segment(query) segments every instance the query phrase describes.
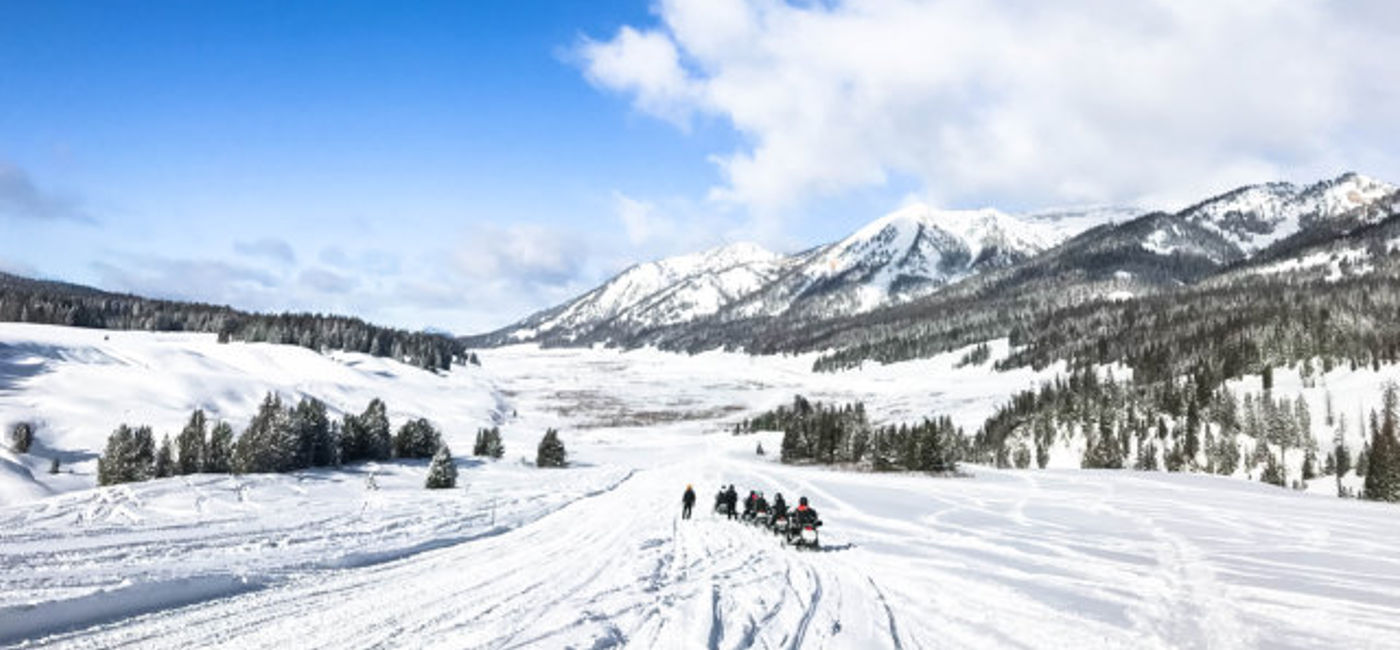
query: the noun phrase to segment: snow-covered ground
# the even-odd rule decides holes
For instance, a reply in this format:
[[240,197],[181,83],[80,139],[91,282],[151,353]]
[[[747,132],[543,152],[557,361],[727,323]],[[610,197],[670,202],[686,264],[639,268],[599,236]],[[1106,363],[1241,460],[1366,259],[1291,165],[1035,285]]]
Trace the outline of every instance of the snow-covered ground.
[[[419,414],[437,420],[460,455],[476,427],[502,417],[507,449],[503,461],[460,461],[460,487],[439,493],[422,490],[423,464],[392,463],[278,476],[192,476],[93,490],[79,460],[64,483],[42,483],[54,496],[12,494],[0,513],[0,643],[42,647],[656,647],[660,648],[1095,647],[1400,647],[1400,507],[1331,498],[1209,476],[1068,470],[1010,471],[972,468],[972,478],[856,474],[781,465],[754,452],[757,442],[776,452],[774,434],[734,437],[724,431],[737,419],[803,394],[816,399],[863,399],[878,420],[900,421],[946,411],[971,428],[994,406],[1043,375],[952,368],[960,354],[833,375],[812,375],[809,358],[753,358],[720,353],[684,357],[651,351],[500,349],[483,353],[483,365],[438,376],[386,361],[146,334],[29,331],[0,325],[0,419],[42,415],[41,442],[74,455],[94,453],[113,424],[65,393],[111,373],[127,373],[113,393],[88,391],[120,418],[128,395],[142,395],[166,409],[140,413],[160,430],[176,428],[193,402],[210,405],[241,428],[263,390],[295,390],[356,410],[373,394],[385,398],[395,419]],[[712,492],[725,483],[810,498],[824,520],[822,553],[787,549],[769,534],[710,516]],[[522,463],[547,425],[560,427],[575,466],[544,471]],[[158,375],[171,371],[198,378],[192,352],[211,358],[209,385],[249,396],[238,406]],[[678,521],[680,492],[690,482],[702,495],[695,520]],[[57,349],[21,357],[13,349],[37,338]],[[119,361],[99,365],[70,351],[78,347]],[[0,490],[27,483],[2,465],[10,479]],[[236,357],[259,354],[268,371]]]

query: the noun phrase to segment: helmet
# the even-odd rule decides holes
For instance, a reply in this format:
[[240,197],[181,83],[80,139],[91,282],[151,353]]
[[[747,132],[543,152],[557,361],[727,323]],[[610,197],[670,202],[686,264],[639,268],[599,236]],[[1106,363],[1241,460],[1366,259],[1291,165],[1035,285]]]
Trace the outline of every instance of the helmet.
[[808,501],[807,497],[803,496],[799,498],[799,504],[804,506],[808,505]]

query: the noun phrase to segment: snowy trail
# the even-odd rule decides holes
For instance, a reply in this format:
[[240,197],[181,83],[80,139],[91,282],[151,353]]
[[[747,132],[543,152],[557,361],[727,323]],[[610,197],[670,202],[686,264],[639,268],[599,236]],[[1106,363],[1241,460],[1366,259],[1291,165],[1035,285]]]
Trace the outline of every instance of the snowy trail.
[[[830,396],[865,398],[884,412],[925,413],[929,399],[964,403],[985,386],[940,380],[941,397],[923,392],[940,374],[914,386],[889,367],[869,374],[863,384],[845,375],[810,378],[795,369],[728,357],[687,360],[658,353],[502,350],[486,361],[501,389],[508,457],[498,462],[463,461],[459,490],[425,492],[422,466],[403,462],[280,476],[178,478],[97,490],[83,489],[0,508],[0,645],[90,648],[288,647],[637,648],[1400,648],[1400,519],[1394,506],[1327,498],[1210,476],[1080,470],[1002,471],[972,467],[973,479],[863,474],[782,465],[754,454],[756,441],[778,450],[773,434],[734,437],[722,432],[739,416],[785,400],[805,382]],[[810,498],[824,520],[822,553],[792,550],[767,533],[709,514],[715,488],[728,484]],[[548,425],[563,429],[575,467],[541,471],[518,462]],[[687,482],[700,494],[695,520],[679,521],[679,496]],[[380,491],[366,491],[366,471],[378,471]]]
[[[282,647],[293,637],[301,647],[705,647],[709,648],[1144,647],[1176,648],[1305,647],[1334,642],[1349,647],[1391,647],[1400,635],[1400,560],[1379,552],[1394,518],[1376,520],[1369,508],[1339,510],[1330,501],[1245,485],[1221,497],[1220,486],[1196,481],[1066,472],[982,472],[976,480],[942,480],[910,476],[861,476],[748,461],[716,441],[695,445],[697,458],[640,469],[625,480],[513,530],[375,566],[312,573],[256,591],[47,638],[33,647]],[[796,552],[761,530],[715,518],[708,512],[710,487],[726,483],[809,495],[826,521],[823,552]],[[678,491],[689,480],[702,494],[694,520],[679,521]],[[1281,561],[1309,550],[1334,556],[1328,564]]]

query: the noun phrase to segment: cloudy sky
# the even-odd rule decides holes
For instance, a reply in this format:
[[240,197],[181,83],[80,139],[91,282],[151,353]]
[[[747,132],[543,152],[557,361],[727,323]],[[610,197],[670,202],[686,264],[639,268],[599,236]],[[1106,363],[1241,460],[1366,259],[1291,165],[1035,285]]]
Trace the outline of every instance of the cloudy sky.
[[347,312],[401,326],[471,332],[494,328],[578,293],[633,262],[743,239],[790,251],[837,238],[908,200],[955,208],[992,206],[1013,210],[1082,204],[1124,204],[1168,208],[1246,183],[1274,180],[1305,182],[1351,170],[1400,182],[1400,8],[1388,0],[789,0],[418,2],[47,2],[0,2],[0,269],[157,296],[227,303],[249,309]]

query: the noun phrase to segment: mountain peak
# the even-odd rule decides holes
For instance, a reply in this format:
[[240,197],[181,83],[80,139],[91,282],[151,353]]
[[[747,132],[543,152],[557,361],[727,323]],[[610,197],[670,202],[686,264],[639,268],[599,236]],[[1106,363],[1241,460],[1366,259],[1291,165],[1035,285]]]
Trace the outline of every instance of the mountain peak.
[[1316,225],[1333,221],[1395,193],[1397,186],[1353,172],[1347,172],[1335,178],[1300,187],[1291,183],[1275,182],[1244,186],[1194,205],[1178,214],[1188,220],[1218,233],[1247,253],[1254,253]]

